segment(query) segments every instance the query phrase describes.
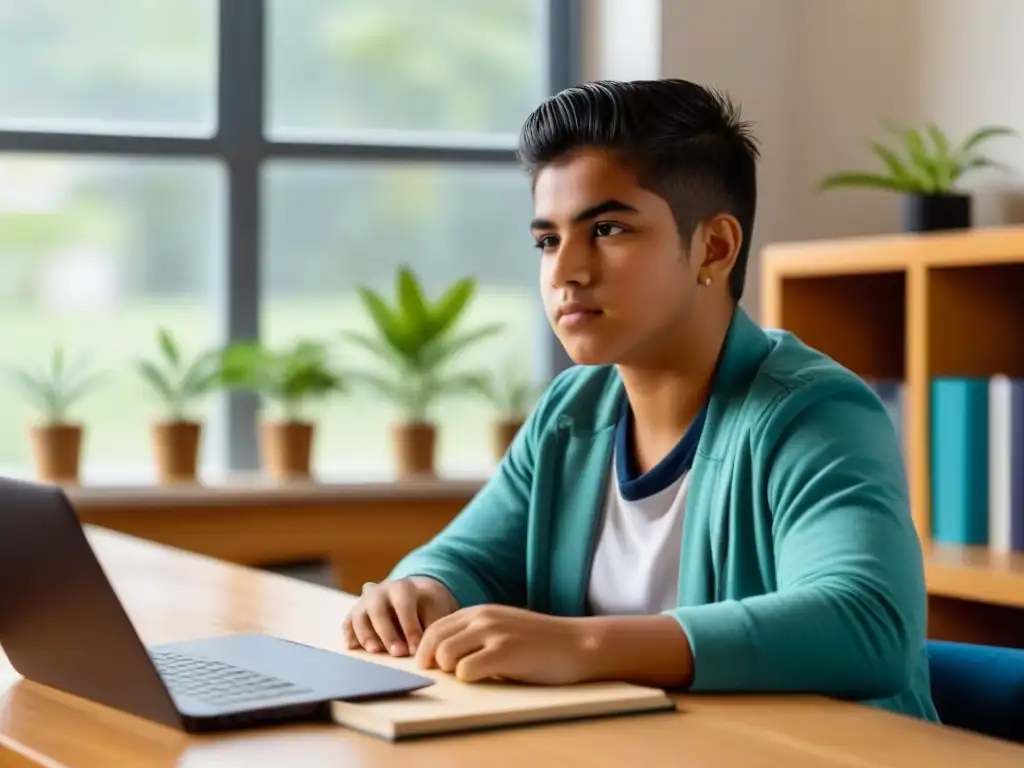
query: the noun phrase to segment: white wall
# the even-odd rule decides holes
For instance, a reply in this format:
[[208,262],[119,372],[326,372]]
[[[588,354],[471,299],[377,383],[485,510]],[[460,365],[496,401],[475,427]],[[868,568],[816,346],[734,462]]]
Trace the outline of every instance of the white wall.
[[757,254],[765,243],[791,238],[796,224],[792,201],[797,192],[793,169],[797,164],[792,85],[792,75],[796,67],[796,6],[788,0],[664,0],[662,8],[662,74],[700,82],[725,90],[740,106],[743,117],[752,122],[760,147],[758,216],[755,223],[748,277],[743,304],[755,317],[759,310]]
[[[837,0],[796,0],[800,7],[798,33],[800,62],[793,85],[798,126],[800,194],[795,237],[819,237],[897,231],[899,210],[891,196],[874,192],[834,192],[824,196],[808,191],[824,172],[847,166],[862,166],[872,161],[861,144],[862,138],[883,136],[879,118],[921,122],[932,120],[957,141],[984,123],[1010,124],[1024,135],[1024,49],[1024,3],[1019,0],[860,0],[854,3]],[[1011,175],[987,171],[964,179],[963,187],[976,191],[976,222],[980,225],[1024,221],[1024,214],[1018,201],[1024,167],[1024,139],[998,139],[986,149],[995,157],[1015,167]],[[876,48],[867,51],[869,40]]]
[[662,0],[581,0],[585,27],[583,35],[583,67],[585,80],[630,80],[661,78],[662,60]]
[[[873,162],[862,143],[865,138],[885,138],[880,120],[935,121],[956,141],[981,124],[1004,123],[1024,132],[1024,0],[584,0],[593,12],[587,37],[586,77],[678,76],[710,84],[729,92],[742,106],[761,141],[760,206],[753,245],[756,251],[767,242],[898,231],[898,200],[885,192],[843,190],[820,195],[814,187],[824,173],[847,167],[869,167]],[[966,179],[963,186],[976,192],[976,220],[979,225],[1024,221],[1024,140],[998,140],[988,148],[992,156],[1019,169],[1010,175],[987,171]],[[745,306],[758,314],[757,265],[754,261]],[[660,41],[650,43],[650,15],[660,16]],[[660,60],[652,65],[655,50]]]

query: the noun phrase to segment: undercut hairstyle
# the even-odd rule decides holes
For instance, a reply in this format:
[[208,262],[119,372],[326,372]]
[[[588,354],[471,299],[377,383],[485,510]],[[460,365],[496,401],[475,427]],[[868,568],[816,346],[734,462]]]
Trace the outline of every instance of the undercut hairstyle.
[[518,158],[535,181],[538,171],[575,150],[586,148],[604,149],[619,157],[635,172],[641,186],[666,199],[684,243],[688,243],[699,223],[723,212],[735,216],[742,229],[742,243],[729,279],[732,298],[738,302],[743,293],[755,216],[757,191],[756,168],[759,152],[748,123],[741,120],[739,110],[724,93],[679,78],[640,81],[595,81],[567,89],[541,103],[526,119],[519,138]]

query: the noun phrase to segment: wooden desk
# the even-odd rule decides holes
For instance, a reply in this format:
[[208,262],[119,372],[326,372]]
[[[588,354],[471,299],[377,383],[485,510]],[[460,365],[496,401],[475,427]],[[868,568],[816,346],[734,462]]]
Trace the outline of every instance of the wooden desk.
[[[920,765],[981,768],[1024,765],[1024,748],[884,713],[875,709],[813,697],[678,697],[679,712],[515,729],[391,744],[329,724],[284,726],[217,735],[191,736],[50,690],[19,678],[0,654],[0,766],[119,768],[130,766],[196,768],[265,765],[339,766],[522,766],[644,766],[660,765],[858,768],[881,766],[900,768]],[[144,641],[155,643],[208,635],[260,631],[340,651],[340,624],[352,597],[274,574],[251,570],[102,529],[90,529],[90,539]]]

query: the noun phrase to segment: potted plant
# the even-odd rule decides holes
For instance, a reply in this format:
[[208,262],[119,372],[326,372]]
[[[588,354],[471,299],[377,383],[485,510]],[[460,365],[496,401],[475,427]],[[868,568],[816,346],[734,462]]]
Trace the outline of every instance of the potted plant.
[[432,418],[432,409],[440,398],[479,391],[481,374],[451,371],[450,365],[466,349],[501,330],[502,324],[491,324],[462,332],[457,328],[477,288],[474,280],[467,278],[456,281],[435,302],[426,297],[417,277],[409,267],[401,267],[396,274],[396,296],[392,305],[369,287],[359,286],[358,292],[373,326],[373,333],[346,332],[345,337],[375,355],[386,367],[386,371],[358,371],[351,375],[399,407],[400,416],[392,431],[397,473],[401,479],[435,474],[437,427]]
[[220,358],[221,380],[226,387],[250,390],[260,395],[264,406],[277,410],[277,417],[263,416],[260,425],[260,441],[263,463],[270,476],[281,481],[310,479],[315,432],[315,426],[305,409],[312,403],[344,389],[343,377],[333,364],[326,344],[312,340],[301,340],[280,349],[270,349],[258,342],[239,342],[229,345]]
[[491,425],[492,450],[495,461],[499,461],[504,457],[516,435],[525,422],[543,388],[521,372],[522,367],[510,362],[504,369],[480,380],[478,391],[494,408],[497,415]]
[[137,360],[137,371],[160,400],[164,409],[163,418],[152,423],[150,428],[152,449],[154,454],[158,481],[164,484],[196,482],[202,424],[189,412],[191,408],[217,388],[220,382],[220,368],[217,350],[208,350],[186,361],[174,337],[166,329],[160,328],[157,332],[157,342],[160,355],[159,360]]
[[1017,135],[1013,129],[1002,126],[985,126],[973,132],[958,145],[954,147],[943,131],[934,124],[928,124],[924,129],[887,125],[902,145],[902,152],[876,141],[868,141],[868,146],[884,167],[877,171],[842,171],[827,175],[821,182],[821,190],[858,187],[888,190],[902,194],[902,228],[909,233],[970,227],[972,222],[971,196],[957,189],[957,183],[967,172],[984,167],[1003,167],[977,151],[983,143],[1000,136]]
[[84,426],[71,418],[71,409],[101,380],[84,357],[69,364],[63,346],[57,346],[51,354],[48,368],[40,371],[28,368],[13,367],[8,369],[10,377],[39,412],[40,420],[29,429],[37,479],[44,482],[72,485],[79,484]]

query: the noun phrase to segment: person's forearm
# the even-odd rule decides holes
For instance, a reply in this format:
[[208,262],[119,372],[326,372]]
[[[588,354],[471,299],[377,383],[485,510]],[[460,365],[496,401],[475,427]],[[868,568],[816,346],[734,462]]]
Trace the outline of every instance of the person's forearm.
[[581,639],[582,676],[587,680],[617,680],[666,688],[687,687],[693,679],[693,658],[687,637],[678,622],[666,615],[653,616],[615,616],[578,619]]
[[729,600],[674,609],[670,614],[686,631],[696,661],[691,690],[699,692],[811,692],[838,698],[879,699],[895,695],[905,688],[924,641],[923,621],[913,614],[907,600],[900,601],[858,584],[858,579],[848,579],[839,586],[811,585],[734,601]]

